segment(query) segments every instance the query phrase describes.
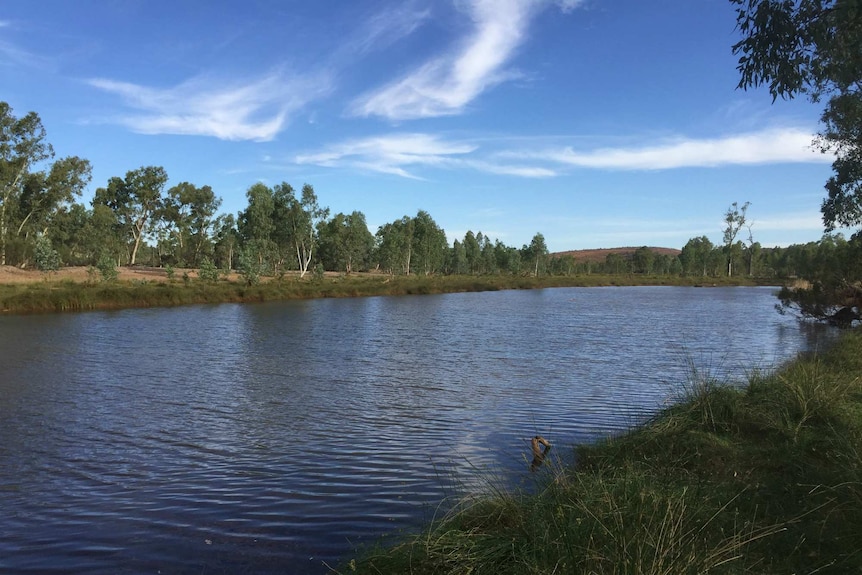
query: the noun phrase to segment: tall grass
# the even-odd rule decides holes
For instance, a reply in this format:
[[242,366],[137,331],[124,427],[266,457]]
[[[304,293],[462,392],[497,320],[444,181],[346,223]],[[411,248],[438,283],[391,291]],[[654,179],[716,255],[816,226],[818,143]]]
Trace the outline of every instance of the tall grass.
[[646,424],[624,435],[578,448],[577,466],[553,468],[535,493],[492,491],[484,498],[473,499],[396,546],[367,550],[338,572],[418,574],[553,573],[642,574],[713,573],[862,573],[862,332],[849,332],[827,352],[801,357],[774,373],[752,372],[746,385],[729,386],[709,377],[691,381],[683,398]]

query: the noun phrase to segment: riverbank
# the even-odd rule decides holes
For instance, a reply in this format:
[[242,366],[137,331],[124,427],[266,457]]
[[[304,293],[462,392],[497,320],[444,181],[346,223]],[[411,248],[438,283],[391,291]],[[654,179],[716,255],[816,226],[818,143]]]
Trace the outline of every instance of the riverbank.
[[496,491],[464,502],[425,530],[396,545],[369,550],[340,567],[339,573],[414,574],[473,573],[477,574],[578,573],[651,574],[702,573],[862,573],[862,389],[862,330],[846,332],[832,349],[800,358],[773,374],[752,373],[746,386],[733,389],[699,374],[692,374],[682,401],[626,435],[577,448],[577,468],[544,467],[536,493]]
[[248,285],[243,278],[233,273],[215,280],[206,280],[199,277],[197,270],[167,270],[160,268],[118,268],[118,279],[104,282],[94,271],[83,268],[65,268],[54,274],[20,270],[6,266],[0,270],[0,313],[33,313],[172,306],[204,303],[276,301],[280,300],[387,295],[431,294],[512,289],[532,289],[552,287],[582,287],[644,285],[712,286],[717,285],[756,285],[748,278],[717,278],[623,275],[544,276],[538,278],[519,276],[392,276],[376,273],[368,273],[347,275],[328,273],[322,277],[287,274],[280,278],[267,278],[255,285]]

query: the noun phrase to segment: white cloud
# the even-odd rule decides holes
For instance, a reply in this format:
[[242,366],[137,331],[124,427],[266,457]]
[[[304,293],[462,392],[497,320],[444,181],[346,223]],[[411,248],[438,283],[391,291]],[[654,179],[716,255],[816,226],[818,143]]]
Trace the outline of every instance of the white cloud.
[[477,148],[469,144],[446,142],[435,136],[424,134],[396,134],[349,141],[334,145],[323,151],[314,153],[297,155],[295,162],[302,164],[312,164],[331,167],[347,166],[412,178],[417,178],[405,168],[412,166],[440,165],[450,162],[452,158],[473,152]]
[[487,173],[532,178],[552,177],[557,173],[546,167],[523,166],[491,162],[471,157],[480,150],[474,143],[447,141],[437,136],[419,133],[407,134],[395,134],[348,141],[331,146],[321,151],[297,155],[294,162],[301,164],[311,164],[328,167],[347,167],[417,179],[416,168],[429,167],[448,169],[467,168]]
[[474,25],[471,33],[455,51],[425,63],[415,71],[381,89],[361,97],[354,103],[353,113],[362,116],[376,115],[397,120],[457,114],[470,102],[487,89],[513,76],[502,69],[525,38],[527,25],[534,8],[538,3],[534,0],[470,0],[466,6]]
[[760,219],[753,220],[752,225],[752,233],[756,236],[758,232],[767,231],[823,230],[824,226],[821,214],[814,212],[806,212],[804,213],[778,214],[773,214],[769,217]]
[[308,80],[291,79],[279,72],[273,72],[253,81],[228,83],[205,77],[197,77],[171,88],[151,88],[130,83],[98,78],[89,80],[89,84],[97,88],[120,96],[128,106],[144,113],[120,116],[116,121],[139,133],[213,136],[225,140],[245,140],[270,141],[283,129],[291,114],[315,98],[323,95],[329,91],[329,80],[324,76]]
[[385,48],[400,39],[410,35],[431,17],[431,9],[417,9],[415,1],[411,1],[389,6],[384,10],[369,18],[360,28],[356,39],[345,43],[351,53],[364,53]]
[[811,145],[814,135],[808,131],[792,128],[783,128],[760,131],[711,139],[698,139],[680,138],[654,145],[623,148],[602,148],[591,151],[577,151],[571,148],[534,153],[506,154],[516,157],[547,161],[575,167],[620,170],[658,170],[693,167],[713,167],[725,165],[748,165],[778,163],[808,163],[831,162],[833,158],[813,150]]

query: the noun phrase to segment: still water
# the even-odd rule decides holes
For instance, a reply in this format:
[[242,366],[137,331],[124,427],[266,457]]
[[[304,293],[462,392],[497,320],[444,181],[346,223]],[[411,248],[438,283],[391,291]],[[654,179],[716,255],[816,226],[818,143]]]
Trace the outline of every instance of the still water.
[[423,524],[435,513],[441,500],[478,488],[489,475],[514,486],[531,480],[527,440],[538,432],[558,446],[551,454],[567,456],[566,446],[620,431],[638,422],[677,396],[693,364],[703,373],[741,381],[752,368],[767,369],[821,343],[828,334],[775,313],[772,288],[568,288],[562,289],[307,301],[0,318],[0,571],[19,573],[323,573],[358,545]]

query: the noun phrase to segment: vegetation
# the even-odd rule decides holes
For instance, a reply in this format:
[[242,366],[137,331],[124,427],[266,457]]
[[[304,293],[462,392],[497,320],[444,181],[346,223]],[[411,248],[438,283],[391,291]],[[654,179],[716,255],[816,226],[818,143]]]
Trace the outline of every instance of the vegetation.
[[[491,285],[519,284],[524,277],[564,276],[569,286],[580,276],[625,276],[616,283],[653,283],[652,276],[662,277],[664,283],[717,283],[723,278],[738,277],[755,282],[782,283],[786,280],[805,280],[782,292],[782,309],[847,327],[862,319],[858,246],[861,239],[829,234],[813,245],[765,248],[755,241],[746,215],[750,204],[734,202],[725,214],[724,245],[715,245],[705,236],[691,239],[676,256],[644,246],[625,253],[611,253],[602,261],[575,258],[572,254],[550,254],[541,232],[520,248],[506,245],[480,232],[469,231],[450,245],[445,232],[424,209],[381,226],[372,234],[361,211],[329,215],[329,209],[321,206],[314,188],[306,183],[298,193],[286,181],[271,187],[258,181],[246,191],[247,206],[236,214],[218,214],[221,201],[210,186],[183,182],[168,188],[169,176],[160,166],[141,166],[96,189],[90,208],[75,201],[91,178],[89,162],[73,156],[51,163],[54,154],[37,113],[16,118],[7,103],[0,104],[0,263],[52,272],[64,266],[88,266],[105,281],[116,281],[119,267],[140,264],[163,268],[172,281],[174,268],[199,269],[198,276],[212,283],[236,270],[241,274],[244,289],[295,273],[320,279],[325,273],[381,272],[391,277],[444,276],[498,277]],[[60,309],[74,309],[114,305],[105,296],[79,299],[87,304],[57,304]],[[833,255],[828,274],[812,254],[826,251]],[[137,295],[127,299],[158,306],[163,298]],[[245,299],[221,285],[217,288],[231,302]],[[6,309],[52,308],[32,303],[23,307],[7,300]],[[196,296],[183,295],[182,301],[211,300],[195,287]],[[748,229],[747,243],[737,239],[744,227]],[[269,287],[260,289],[268,293],[279,291]]]
[[[739,55],[740,89],[765,85],[774,99],[803,95],[813,102],[825,101],[821,122],[823,128],[816,141],[822,151],[834,154],[833,173],[825,185],[827,196],[820,207],[827,233],[839,227],[862,227],[862,76],[862,5],[854,0],[730,0],[737,8],[737,24],[743,38],[732,48]],[[809,285],[782,293],[783,305],[809,317],[826,320],[836,325],[847,326],[862,319],[862,269],[858,264],[825,270],[824,274],[810,277]],[[857,232],[848,245],[842,246],[842,251],[858,253],[861,232]]]
[[495,574],[554,573],[657,574],[701,573],[846,573],[862,571],[862,406],[862,333],[848,331],[830,352],[802,357],[773,374],[752,373],[745,387],[723,385],[704,374],[693,373],[681,402],[630,433],[578,448],[575,466],[548,468],[531,493],[499,490],[467,499],[421,533],[393,546],[370,549],[340,568],[340,573],[409,574],[491,573]]
[[[300,279],[298,274],[264,281],[254,271],[254,262],[249,264],[252,269],[240,271],[238,282],[224,279],[216,269],[203,265],[196,279],[184,273],[184,282],[174,282],[175,273],[172,269],[165,276],[166,281],[135,280],[118,282],[118,272],[111,258],[102,258],[97,267],[91,267],[88,282],[76,282],[67,280],[47,281],[25,284],[0,285],[0,313],[32,313],[183,305],[201,303],[273,301],[299,299],[386,295],[412,295],[557,287],[584,287],[634,285],[701,285],[697,278],[675,278],[656,276],[612,276],[608,275],[531,277],[527,276],[389,276],[385,274],[357,274],[323,277],[322,272]],[[715,285],[751,285],[750,280],[722,278]]]

